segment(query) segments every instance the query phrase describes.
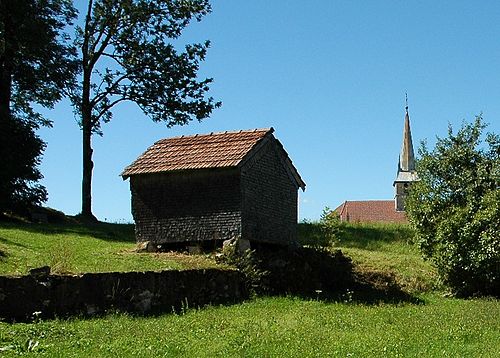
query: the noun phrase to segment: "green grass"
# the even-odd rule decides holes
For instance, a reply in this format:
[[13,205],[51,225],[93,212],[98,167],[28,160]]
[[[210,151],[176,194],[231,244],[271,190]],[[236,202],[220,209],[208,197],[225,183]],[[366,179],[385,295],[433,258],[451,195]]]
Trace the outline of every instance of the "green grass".
[[399,285],[409,293],[425,292],[443,288],[436,271],[429,262],[423,260],[417,247],[413,242],[414,233],[408,225],[402,224],[380,224],[374,223],[366,224],[356,223],[358,224],[345,223],[341,224],[338,238],[333,243],[322,235],[320,224],[316,222],[299,223],[299,240],[304,244],[310,246],[320,245],[335,249],[341,249],[343,253],[352,258],[358,272],[380,272],[392,276]]
[[18,353],[27,353],[30,340],[32,346],[38,342],[32,353],[42,356],[57,357],[327,357],[497,357],[500,352],[500,301],[483,299],[465,300],[445,298],[427,294],[423,296],[424,304],[377,305],[373,306],[350,303],[330,303],[292,298],[263,298],[250,302],[227,307],[211,307],[199,310],[188,310],[182,315],[172,314],[146,318],[115,314],[101,318],[89,319],[56,320],[29,324],[10,324],[0,323],[0,347],[7,347],[3,354],[7,357],[14,356]]
[[414,233],[408,225],[394,224],[346,224],[343,228],[337,245],[344,253],[352,258],[358,270],[381,271],[393,274],[400,285],[411,293],[442,289],[437,273],[430,263],[422,258],[417,247],[413,242]]
[[[439,285],[434,269],[421,258],[417,250],[411,243],[412,233],[407,226],[383,225],[346,225],[338,246],[352,258],[359,272],[379,271],[395,276],[398,283],[419,299],[419,303],[378,304],[374,305],[353,301],[346,294],[344,302],[326,302],[293,297],[261,298],[231,306],[208,307],[201,309],[187,309],[181,314],[167,314],[155,317],[137,317],[115,312],[100,318],[86,319],[52,320],[26,324],[22,323],[10,324],[0,322],[0,356],[14,357],[19,355],[57,357],[357,357],[500,357],[500,301],[493,299],[478,299],[464,300],[444,297],[436,289]],[[95,226],[57,225],[0,224],[0,267],[2,273],[25,273],[28,268],[50,263],[50,254],[56,252],[56,257],[70,257],[65,263],[74,271],[94,271],[162,269],[191,266],[206,262],[204,257],[197,258],[175,255],[134,254],[130,251],[135,246],[132,226],[105,224]]]
[[0,226],[0,274],[20,275],[25,274],[32,268],[48,265],[56,272],[67,273],[160,270],[205,267],[214,267],[215,263],[201,255],[196,257],[177,254],[167,254],[134,253],[135,242],[133,225],[114,224],[102,223],[92,225],[70,224],[32,224],[6,223],[2,222]]

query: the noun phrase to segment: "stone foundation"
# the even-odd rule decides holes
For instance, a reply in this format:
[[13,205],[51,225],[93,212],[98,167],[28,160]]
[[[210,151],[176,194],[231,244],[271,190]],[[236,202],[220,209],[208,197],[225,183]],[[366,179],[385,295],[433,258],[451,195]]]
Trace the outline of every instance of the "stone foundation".
[[26,321],[37,317],[41,318],[64,317],[76,315],[86,316],[104,313],[111,309],[140,314],[150,314],[174,311],[184,307],[197,307],[209,304],[223,304],[239,302],[247,298],[243,275],[235,270],[207,269],[201,270],[167,271],[158,272],[88,273],[81,275],[30,275],[18,277],[10,277],[0,276],[0,319],[11,321]]

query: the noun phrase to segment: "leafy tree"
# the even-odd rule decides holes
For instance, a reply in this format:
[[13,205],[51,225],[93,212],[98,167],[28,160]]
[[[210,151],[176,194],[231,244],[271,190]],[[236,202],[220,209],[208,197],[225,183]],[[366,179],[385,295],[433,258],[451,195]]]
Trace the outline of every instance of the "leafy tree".
[[138,105],[144,113],[155,121],[165,122],[168,127],[179,124],[183,125],[194,119],[201,120],[209,116],[213,109],[221,105],[210,97],[205,97],[212,79],[197,80],[197,73],[200,61],[204,60],[209,43],[185,45],[184,51],[179,52],[171,42],[179,37],[182,31],[193,19],[199,21],[212,10],[207,0],[94,0],[89,0],[86,15],[84,28],[77,28],[77,44],[81,52],[82,84],[72,97],[73,104],[80,116],[83,142],[82,215],[90,219],[94,219],[91,208],[91,184],[93,167],[91,138],[93,134],[102,134],[101,124],[111,120],[113,107],[121,102],[130,101]]
[[417,239],[422,253],[434,263],[443,279],[458,296],[467,296],[481,294],[492,294],[500,297],[500,135],[488,133],[484,143],[481,138],[486,126],[479,115],[473,124],[465,124],[454,134],[450,125],[447,138],[438,138],[435,148],[430,152],[423,142],[419,151],[421,157],[416,165],[420,180],[412,186],[406,204],[407,213],[412,224],[416,228]]
[[64,31],[65,25],[70,24],[76,13],[70,0],[0,0],[0,156],[2,163],[0,169],[0,212],[6,210],[17,210],[32,204],[39,204],[46,200],[46,189],[36,182],[43,177],[37,167],[45,145],[36,134],[36,130],[42,125],[49,126],[51,122],[45,118],[32,107],[34,103],[50,109],[61,97],[65,89],[71,85],[77,67],[73,57],[76,53]]

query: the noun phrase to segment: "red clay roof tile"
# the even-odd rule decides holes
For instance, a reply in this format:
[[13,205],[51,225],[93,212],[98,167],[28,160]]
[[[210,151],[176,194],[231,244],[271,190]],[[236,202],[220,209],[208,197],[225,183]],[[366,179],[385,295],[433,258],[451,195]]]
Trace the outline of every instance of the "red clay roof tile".
[[354,222],[383,222],[406,223],[408,221],[404,212],[399,212],[395,210],[395,204],[394,200],[374,200],[370,201],[346,201],[334,210],[340,217],[341,221]]
[[270,128],[244,131],[212,133],[204,135],[183,136],[163,139],[156,142],[150,147],[130,165],[125,168],[121,175],[125,178],[131,175],[161,172],[179,170],[230,167],[237,166],[247,153],[262,139],[268,134],[272,134],[274,130]]

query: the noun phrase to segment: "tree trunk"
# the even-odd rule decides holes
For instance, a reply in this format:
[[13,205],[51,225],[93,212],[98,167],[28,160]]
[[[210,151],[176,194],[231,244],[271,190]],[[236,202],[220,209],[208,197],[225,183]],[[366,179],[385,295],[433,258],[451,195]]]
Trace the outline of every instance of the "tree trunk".
[[92,192],[91,188],[92,182],[92,177],[93,163],[92,158],[93,150],[91,145],[92,131],[92,109],[90,103],[90,88],[91,74],[89,68],[86,66],[83,71],[82,96],[82,136],[82,161],[83,165],[82,178],[82,208],[81,215],[85,220],[98,221],[92,212]]
[[82,185],[82,208],[81,215],[86,219],[93,221],[97,221],[96,217],[92,214],[92,192],[91,190],[93,165],[92,156],[93,151],[91,145],[91,135],[92,137],[91,125],[85,123],[89,120],[83,117],[83,125],[82,132],[83,136],[82,140],[83,146],[82,145],[83,162]]
[[89,54],[89,39],[90,41],[89,25],[91,17],[91,10],[93,5],[93,1],[89,0],[86,17],[84,39],[82,49],[83,76],[82,87],[81,109],[82,121],[82,161],[83,165],[82,172],[82,208],[81,215],[85,220],[94,221],[98,221],[92,212],[92,189],[91,191],[93,165],[92,156],[93,152],[91,144],[93,122],[92,121],[92,108],[90,100],[91,90],[90,91],[91,81],[92,67]]

